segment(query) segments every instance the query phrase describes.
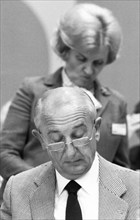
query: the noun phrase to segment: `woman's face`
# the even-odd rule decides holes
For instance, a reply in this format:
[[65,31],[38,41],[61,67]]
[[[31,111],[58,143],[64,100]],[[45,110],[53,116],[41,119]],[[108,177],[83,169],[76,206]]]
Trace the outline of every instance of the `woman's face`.
[[68,53],[65,68],[67,74],[71,81],[75,84],[80,87],[83,87],[89,90],[93,88],[93,82],[106,64],[108,56],[108,47],[106,46],[102,46],[99,48],[95,48],[89,51],[85,51],[81,49],[78,50],[74,49],[70,49],[70,51]]

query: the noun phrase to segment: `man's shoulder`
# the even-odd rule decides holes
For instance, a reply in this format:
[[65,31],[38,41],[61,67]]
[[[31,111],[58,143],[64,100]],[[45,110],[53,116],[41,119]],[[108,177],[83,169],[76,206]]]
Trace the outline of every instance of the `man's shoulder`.
[[[122,179],[126,180],[126,183],[132,183],[132,185],[134,184],[135,186],[136,182],[140,180],[140,178],[139,180],[140,176],[140,172],[138,171],[133,170],[129,168],[127,168],[117,165],[114,164],[114,169]],[[127,182],[128,179],[129,179],[131,180]]]
[[124,167],[113,163],[105,159],[101,156],[99,154],[99,159],[101,166],[104,166],[107,170],[109,167],[109,171],[110,169],[114,172],[116,169],[116,172],[123,172],[121,173],[125,172],[123,173],[127,172],[125,173],[130,173],[130,176],[132,174],[133,175],[137,175],[135,176],[139,175],[139,172],[133,170],[129,168]]
[[121,179],[122,182],[127,186],[131,186],[135,188],[135,187],[137,188],[139,184],[140,178],[140,173],[139,171],[135,171],[129,168],[126,168],[112,163],[108,161],[101,157],[100,158],[100,162],[101,170],[105,173],[106,173],[111,176],[111,178],[117,179],[117,178]]
[[26,171],[24,171],[14,176],[12,176],[9,180],[13,183],[11,184],[15,187],[13,188],[26,188],[26,187],[31,185],[36,182],[41,181],[39,182],[43,181],[43,179],[47,177],[48,172],[49,172],[51,168],[52,170],[52,162],[49,162],[42,164],[34,168],[30,169]]

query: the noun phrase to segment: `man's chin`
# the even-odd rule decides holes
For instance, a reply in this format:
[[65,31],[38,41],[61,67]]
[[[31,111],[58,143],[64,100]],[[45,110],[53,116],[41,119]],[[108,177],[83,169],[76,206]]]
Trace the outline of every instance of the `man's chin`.
[[68,170],[67,173],[71,176],[76,176],[76,179],[78,175],[78,177],[81,176],[87,172],[87,171],[86,167],[76,166],[74,167],[73,168]]

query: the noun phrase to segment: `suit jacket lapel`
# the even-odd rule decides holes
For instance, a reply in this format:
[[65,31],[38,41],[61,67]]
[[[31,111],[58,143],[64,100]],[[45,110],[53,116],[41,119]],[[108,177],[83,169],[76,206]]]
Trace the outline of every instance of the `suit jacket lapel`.
[[46,173],[42,172],[41,174],[35,182],[35,188],[33,192],[30,196],[30,202],[32,217],[35,220],[45,219],[49,219],[53,220],[54,218],[54,211],[55,193],[55,187],[56,182],[55,177],[55,172],[53,166],[50,166]]
[[55,73],[54,73],[45,78],[45,85],[47,85],[49,87],[55,88],[63,86],[62,85],[62,73],[61,75],[62,71],[62,68],[64,67],[59,68]]
[[102,106],[101,110],[100,108],[97,114],[99,116],[101,116],[105,110],[109,102],[109,97],[111,96],[105,96],[102,94],[100,94],[100,101],[102,105]]
[[108,88],[103,87],[97,79],[95,82],[94,80],[94,94],[98,101],[99,100],[101,102],[102,106],[102,108],[98,110],[98,116],[101,116],[106,108],[108,104],[111,93]]
[[[99,219],[102,220],[121,220],[125,219],[126,216],[128,211],[128,205],[122,197],[126,192],[127,190],[125,186],[119,177],[118,177],[114,168],[110,167],[110,163],[106,161],[101,157],[99,155]],[[54,220],[54,213],[55,193],[56,183],[54,166],[53,168],[51,161],[50,164],[47,169],[44,169],[48,171],[42,171],[42,172],[39,177],[35,180],[34,184],[34,188],[30,196],[30,202],[32,218],[35,220],[45,219],[49,219]]]
[[128,209],[128,205],[121,197],[125,194],[127,190],[125,186],[121,180],[117,175],[115,171],[115,169],[110,168],[110,167],[106,161],[101,157],[99,156],[100,163],[99,174],[99,219],[102,220],[113,220],[117,219],[118,220],[122,220],[126,217]]

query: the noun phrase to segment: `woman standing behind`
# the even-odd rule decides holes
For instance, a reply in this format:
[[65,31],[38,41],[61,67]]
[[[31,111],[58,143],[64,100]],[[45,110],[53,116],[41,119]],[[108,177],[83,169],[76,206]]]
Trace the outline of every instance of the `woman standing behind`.
[[114,62],[117,58],[120,47],[122,37],[120,27],[116,19],[109,10],[93,4],[77,4],[62,17],[55,33],[53,43],[53,48],[60,58],[64,61],[64,65],[53,74],[44,76],[26,78],[16,93],[10,106],[9,111],[2,130],[0,140],[0,174],[6,181],[10,176],[31,168],[36,166],[49,160],[44,153],[37,139],[32,135],[32,131],[35,127],[33,120],[33,109],[38,99],[44,91],[58,87],[65,86],[77,86],[85,88],[93,94],[99,106],[98,115],[102,117],[101,132],[101,136],[98,148],[98,152],[105,158],[110,161],[119,165],[128,167],[128,148],[126,122],[126,103],[121,95],[117,92],[109,88],[105,87],[99,82],[98,77],[105,66]]

